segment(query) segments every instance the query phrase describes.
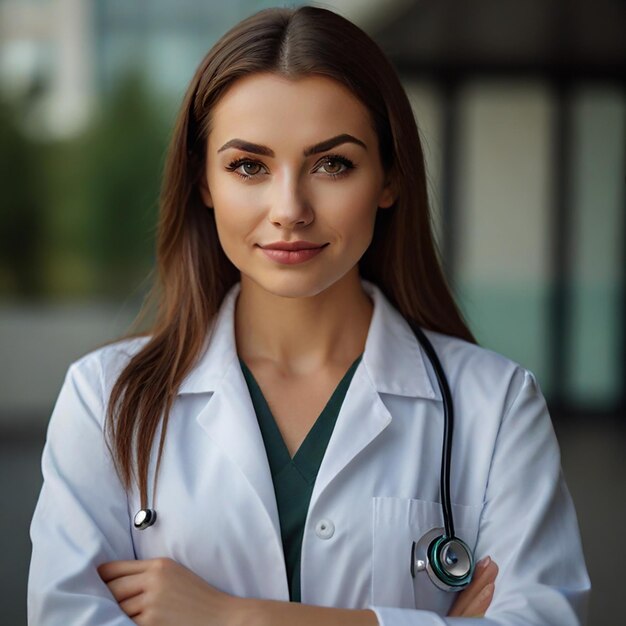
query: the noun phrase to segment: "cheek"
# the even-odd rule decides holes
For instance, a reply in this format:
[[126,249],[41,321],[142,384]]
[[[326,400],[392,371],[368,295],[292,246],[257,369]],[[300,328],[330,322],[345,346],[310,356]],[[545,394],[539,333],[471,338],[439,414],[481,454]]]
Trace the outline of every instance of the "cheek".
[[[234,181],[228,177],[218,176],[215,181],[210,175],[209,182],[218,230],[222,229],[225,235],[229,232],[245,232],[245,228],[258,221],[261,208],[259,204],[259,192],[255,192],[252,185],[248,187],[240,182]],[[234,178],[236,175],[231,174]]]
[[228,248],[232,247],[235,255],[243,240],[247,240],[248,234],[254,230],[256,223],[253,216],[254,214],[233,202],[225,204],[220,204],[216,203],[214,211],[218,235],[223,248],[228,252]]
[[248,230],[258,219],[258,212],[255,206],[255,198],[249,190],[242,190],[240,185],[234,185],[228,181],[219,180],[218,184],[210,185],[216,223],[220,238],[227,239],[235,235],[239,237]]
[[371,236],[377,211],[376,196],[364,186],[358,188],[354,188],[349,192],[336,195],[329,206],[329,221],[342,235],[347,236],[356,243]]

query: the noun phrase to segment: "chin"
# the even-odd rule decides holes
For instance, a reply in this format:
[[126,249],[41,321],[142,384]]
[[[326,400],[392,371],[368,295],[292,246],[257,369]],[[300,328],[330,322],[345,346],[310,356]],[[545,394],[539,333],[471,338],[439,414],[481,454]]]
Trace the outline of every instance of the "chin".
[[335,283],[337,279],[323,279],[318,276],[305,276],[300,274],[285,272],[275,272],[274,275],[255,276],[249,274],[245,274],[245,278],[253,283],[259,288],[278,297],[289,298],[305,298],[317,296]]

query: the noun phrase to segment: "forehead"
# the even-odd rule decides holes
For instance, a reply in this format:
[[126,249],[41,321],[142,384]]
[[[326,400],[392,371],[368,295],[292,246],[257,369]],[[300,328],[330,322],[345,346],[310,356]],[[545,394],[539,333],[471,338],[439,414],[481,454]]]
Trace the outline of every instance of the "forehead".
[[346,132],[357,135],[370,136],[374,133],[367,108],[341,83],[331,78],[318,75],[309,75],[295,79],[290,79],[270,73],[258,73],[238,79],[225,92],[212,110],[212,130],[208,140],[210,144],[236,136],[251,140],[273,138],[295,140],[302,137],[304,141],[319,140],[320,136]]

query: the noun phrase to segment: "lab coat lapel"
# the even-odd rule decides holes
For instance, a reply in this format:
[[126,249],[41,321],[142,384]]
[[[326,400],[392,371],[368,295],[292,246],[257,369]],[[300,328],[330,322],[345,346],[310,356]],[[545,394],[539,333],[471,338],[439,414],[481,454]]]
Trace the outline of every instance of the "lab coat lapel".
[[211,396],[196,418],[198,424],[220,450],[245,477],[260,501],[275,531],[275,535],[280,543],[280,526],[272,479],[266,452],[249,391],[238,360],[234,327],[235,302],[240,289],[240,283],[236,283],[225,296],[215,321],[208,347],[198,363],[180,386],[178,394],[212,392]]
[[338,415],[336,423],[316,479],[311,501],[315,501],[328,485],[360,452],[382,433],[392,420],[392,416],[384,402],[381,394],[390,394],[430,400],[441,400],[441,394],[434,382],[434,375],[426,365],[426,356],[409,324],[374,283],[362,279],[362,286],[373,300],[374,308],[362,359],[355,372]]
[[318,473],[311,498],[313,503],[333,479],[369,444],[384,430],[391,421],[391,415],[378,394],[361,362],[355,372],[343,402]]
[[219,386],[197,418],[198,423],[225,456],[241,471],[261,502],[278,537],[280,537],[280,528],[277,507],[271,474],[264,444],[247,386],[237,359],[233,359],[227,366],[227,370]]

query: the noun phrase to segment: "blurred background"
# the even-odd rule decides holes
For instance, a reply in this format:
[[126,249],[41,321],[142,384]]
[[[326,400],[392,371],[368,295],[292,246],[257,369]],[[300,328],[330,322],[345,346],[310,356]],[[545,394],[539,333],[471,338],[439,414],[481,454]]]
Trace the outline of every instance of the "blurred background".
[[[613,572],[626,558],[624,543],[616,537],[605,560],[612,519],[621,523],[626,515],[626,221],[625,217],[626,5],[622,0],[412,0],[349,0],[314,4],[340,12],[366,30],[392,59],[411,98],[423,141],[436,231],[447,276],[479,342],[534,371],[548,401],[562,452],[562,466],[577,509],[593,589],[590,624],[596,626],[621,622],[617,576]],[[187,83],[210,46],[237,21],[265,7],[306,4],[234,0],[224,3],[187,0],[0,0],[0,481],[2,562],[0,570],[2,624],[20,626],[26,623],[26,585],[30,553],[28,527],[41,484],[40,459],[48,418],[69,364],[98,345],[126,331],[147,293],[153,261],[158,189],[169,134]]]

